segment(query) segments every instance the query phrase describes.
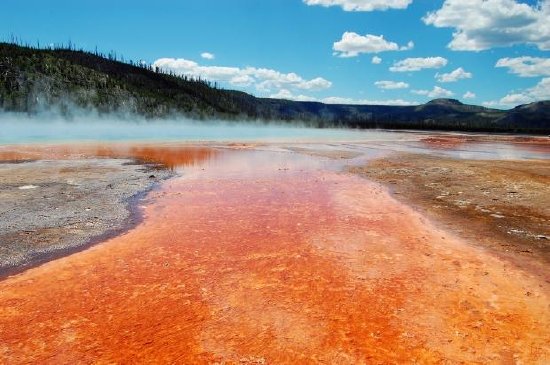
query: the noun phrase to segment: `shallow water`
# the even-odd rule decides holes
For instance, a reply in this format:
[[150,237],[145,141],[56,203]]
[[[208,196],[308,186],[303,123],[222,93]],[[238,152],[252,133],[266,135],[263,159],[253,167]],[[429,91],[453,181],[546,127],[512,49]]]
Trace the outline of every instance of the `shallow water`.
[[50,262],[0,282],[0,363],[55,363],[156,361],[172,363],[264,363],[439,363],[444,361],[471,363],[546,363],[550,356],[549,288],[547,283],[494,255],[433,226],[424,216],[394,199],[383,187],[344,172],[346,166],[364,163],[370,159],[401,152],[436,154],[461,158],[498,159],[550,158],[549,144],[542,138],[533,143],[514,137],[501,137],[373,131],[313,131],[296,129],[288,137],[255,131],[247,143],[240,134],[228,134],[208,143],[199,143],[176,133],[162,141],[137,142],[132,131],[118,142],[58,143],[39,144],[28,142],[0,146],[0,161],[102,157],[132,158],[163,165],[178,172],[179,177],[167,181],[148,195],[141,208],[145,220],[132,230],[82,252]]
[[[210,160],[209,154],[218,154],[225,149],[251,149],[276,152],[287,152],[291,151],[331,158],[349,160],[351,164],[363,163],[370,159],[396,153],[412,153],[438,155],[461,159],[504,160],[550,159],[550,139],[543,137],[523,137],[480,135],[466,135],[468,140],[462,141],[464,134],[359,130],[353,131],[304,129],[292,128],[286,131],[295,133],[286,137],[272,135],[268,132],[262,137],[256,134],[254,138],[247,142],[245,138],[228,135],[223,139],[204,142],[181,139],[175,134],[170,138],[153,142],[132,140],[132,134],[124,136],[124,140],[114,142],[109,140],[101,141],[79,141],[69,140],[64,142],[32,143],[24,139],[15,144],[0,143],[0,161],[20,161],[42,159],[80,158],[90,156],[125,158],[135,158],[141,161],[159,163],[172,169],[193,164],[195,160]],[[433,138],[452,142],[443,144],[429,142]],[[340,137],[343,141],[338,143]]]
[[[324,144],[317,144],[317,148],[342,150],[368,154],[374,154],[382,152],[391,153],[409,153],[428,154],[461,159],[496,160],[548,159],[550,158],[550,139],[546,139],[543,143],[536,144],[526,143],[519,143],[506,139],[502,139],[497,136],[491,136],[492,141],[476,141],[476,136],[472,136],[472,141],[466,142],[450,147],[443,148],[425,143],[423,139],[431,135],[445,136],[451,138],[457,135],[450,133],[416,133],[413,138],[404,139],[392,141],[360,141],[348,143]],[[403,132],[391,132],[398,134]]]
[[[348,160],[291,152],[282,145],[257,147],[233,146],[214,148],[182,146],[97,148],[90,150],[107,155],[121,151],[165,163],[182,173],[149,195],[142,208],[145,220],[133,230],[78,254],[56,260],[0,282],[0,356],[8,363],[43,363],[116,362],[215,363],[437,363],[444,361],[474,363],[541,362],[549,360],[548,288],[537,279],[494,256],[432,226],[424,217],[392,198],[385,189],[366,180],[340,172]],[[87,151],[76,149],[48,150],[56,158]],[[307,145],[310,151],[323,150],[323,145]]]
[[[45,145],[66,145],[68,155],[77,143],[86,147],[86,154],[91,153],[90,149],[101,145],[106,151],[95,151],[101,155],[119,156],[124,153],[132,157],[140,158],[154,151],[122,151],[120,146],[127,148],[153,148],[170,146],[180,148],[186,144],[226,145],[231,143],[262,144],[271,146],[306,145],[300,147],[318,150],[336,149],[370,156],[374,154],[404,152],[437,154],[460,158],[487,159],[547,159],[550,155],[550,139],[544,137],[494,136],[479,134],[451,133],[408,131],[338,129],[332,128],[322,129],[278,123],[205,121],[183,119],[147,121],[109,116],[104,117],[84,115],[69,121],[54,115],[44,115],[40,117],[27,117],[20,114],[0,113],[0,153],[5,154],[3,160],[10,160],[6,146],[12,147],[33,145],[41,147]],[[176,159],[177,152],[164,150],[164,158]]]

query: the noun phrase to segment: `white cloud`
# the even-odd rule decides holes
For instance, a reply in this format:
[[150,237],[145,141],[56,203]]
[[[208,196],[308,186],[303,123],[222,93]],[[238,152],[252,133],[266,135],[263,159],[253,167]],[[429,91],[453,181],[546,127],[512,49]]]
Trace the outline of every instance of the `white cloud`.
[[406,9],[412,2],[412,0],[303,0],[304,3],[308,5],[320,5],[325,7],[336,6],[340,6],[346,11],[369,11],[393,9]]
[[318,77],[308,81],[302,81],[296,86],[300,89],[309,90],[321,90],[330,88],[332,85],[332,83],[324,78]]
[[202,54],[201,52],[201,56],[203,59],[212,60],[215,58],[215,55],[211,53],[207,52],[203,52]]
[[363,99],[358,99],[334,96],[322,98],[317,98],[304,95],[295,95],[290,90],[282,89],[278,93],[269,95],[270,98],[291,100],[298,101],[312,101],[321,102],[327,104],[339,104],[362,105],[388,105],[403,106],[418,105],[418,102],[413,102],[400,99],[377,100]]
[[505,106],[515,106],[519,104],[524,104],[544,100],[550,100],[550,77],[544,78],[533,87],[524,90],[519,92],[508,94],[499,100],[498,104]]
[[494,101],[488,101],[482,102],[482,105],[489,108],[496,108],[501,107],[500,103],[498,101]]
[[432,26],[454,28],[453,38],[448,47],[453,50],[479,51],[497,47],[511,46],[517,44],[532,44],[543,50],[550,50],[550,1],[544,0],[533,6],[513,0],[446,0],[439,10],[428,13],[423,19],[424,23]]
[[274,94],[269,95],[269,98],[279,99],[283,99],[299,101],[317,101],[317,99],[316,98],[304,95],[295,95],[290,91],[287,89],[281,89],[280,91]]
[[394,89],[401,89],[408,88],[409,84],[404,82],[400,82],[383,80],[381,81],[377,81],[373,84],[381,89],[387,89],[385,90]]
[[518,94],[509,94],[504,97],[500,99],[499,103],[500,105],[509,106],[511,107],[516,106],[520,104],[524,104],[528,103],[533,100],[527,95],[522,93]]
[[463,99],[474,99],[476,98],[476,94],[470,91],[468,91],[463,95]]
[[418,71],[423,69],[427,69],[440,68],[446,66],[448,60],[442,57],[428,57],[426,58],[409,58],[396,62],[391,68],[390,66],[390,71],[395,72],[399,72]]
[[377,56],[373,56],[371,61],[373,65],[374,64],[380,64],[382,62],[382,58],[381,58]]
[[400,49],[402,51],[410,50],[414,48],[414,43],[413,41],[409,41],[406,46],[401,46]]
[[510,73],[516,74],[522,77],[550,76],[550,58],[545,58],[533,57],[523,56],[525,57],[509,58],[503,58],[498,60],[495,67],[503,67],[508,68]]
[[315,91],[326,89],[332,86],[331,82],[323,78],[319,77],[309,80],[303,78],[295,73],[282,73],[272,69],[248,67],[244,68],[219,66],[203,66],[193,61],[184,59],[162,58],[157,60],[153,63],[153,67],[159,67],[160,69],[174,72],[179,75],[185,75],[195,77],[200,77],[212,81],[226,82],[234,86],[253,86],[258,90],[266,92],[288,88],[292,88],[304,90]]
[[438,86],[433,86],[435,87],[431,90],[412,90],[411,92],[418,95],[422,95],[427,96],[431,98],[441,98],[450,97],[454,95],[452,91],[442,88]]
[[467,79],[472,78],[472,73],[468,72],[467,72],[461,67],[460,67],[449,73],[445,73],[441,74],[437,73],[435,77],[438,81],[444,83],[455,82],[461,79]]
[[341,104],[364,105],[386,105],[403,106],[418,105],[418,102],[402,100],[402,99],[373,100],[367,99],[357,99],[341,97],[328,97],[320,100],[324,103],[329,104]]
[[334,43],[333,46],[334,54],[340,57],[355,57],[362,53],[377,53],[387,51],[396,51],[400,50],[402,51],[411,49],[414,47],[414,43],[410,40],[406,46],[399,46],[397,43],[385,40],[383,35],[378,36],[370,34],[367,34],[363,36],[353,32],[345,32],[342,36],[341,40]]

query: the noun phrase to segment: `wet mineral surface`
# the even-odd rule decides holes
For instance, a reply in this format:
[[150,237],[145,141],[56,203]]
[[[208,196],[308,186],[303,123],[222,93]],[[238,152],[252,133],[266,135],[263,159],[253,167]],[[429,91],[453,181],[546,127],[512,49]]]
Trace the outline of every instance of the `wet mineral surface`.
[[550,274],[547,270],[550,260],[550,160],[506,161],[455,159],[438,156],[413,154],[400,154],[375,160],[364,166],[351,168],[351,171],[389,186],[395,197],[420,209],[425,214],[447,228],[478,245],[490,248],[495,252],[509,257],[513,260],[522,259],[525,264],[539,264],[539,272],[546,274],[546,279],[550,281]]
[[136,215],[131,214],[130,207],[133,201],[159,181],[170,176],[169,171],[139,165],[125,159],[90,159],[80,160],[46,160],[26,161],[18,163],[0,163],[0,173],[2,177],[0,184],[0,276],[69,253],[74,249],[81,248],[91,241],[105,239],[106,235],[120,233],[139,219]]
[[135,362],[184,363],[323,363],[348,364],[375,363],[547,363],[550,359],[550,285],[541,276],[478,244],[471,236],[465,237],[434,223],[419,211],[396,199],[386,187],[343,170],[340,159],[274,149],[247,149],[219,148],[197,163],[187,163],[180,176],[166,181],[139,206],[144,220],[129,231],[76,254],[52,261],[0,281],[0,359],[5,363],[128,363]]

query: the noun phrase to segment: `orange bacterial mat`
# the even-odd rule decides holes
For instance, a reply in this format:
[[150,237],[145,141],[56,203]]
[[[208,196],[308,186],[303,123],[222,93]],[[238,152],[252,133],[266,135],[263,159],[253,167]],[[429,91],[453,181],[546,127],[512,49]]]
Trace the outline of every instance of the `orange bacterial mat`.
[[[0,362],[7,364],[144,363],[172,363],[281,364],[285,363],[368,364],[415,363],[550,364],[550,330],[548,284],[485,251],[435,228],[416,211],[394,200],[384,188],[368,181],[336,170],[325,159],[285,152],[200,149],[187,161],[162,156],[182,173],[149,194],[143,206],[144,221],[131,231],[79,253],[50,262],[0,282]],[[158,158],[169,150],[147,150],[140,154]]]

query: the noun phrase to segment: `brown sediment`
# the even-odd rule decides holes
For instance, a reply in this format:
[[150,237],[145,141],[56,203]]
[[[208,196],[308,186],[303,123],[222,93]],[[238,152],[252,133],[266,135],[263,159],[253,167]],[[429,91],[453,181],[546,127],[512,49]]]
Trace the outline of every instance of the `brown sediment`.
[[438,135],[421,138],[420,142],[427,146],[428,148],[443,149],[454,149],[464,144],[478,140],[462,135],[455,135],[457,136],[449,135]]
[[550,263],[550,160],[494,161],[456,159],[429,155],[401,154],[376,160],[363,167],[353,167],[351,171],[388,185],[392,188],[398,198],[418,207],[425,213],[475,244],[490,248],[518,262],[532,266],[538,263],[538,271],[550,279],[547,268]]
[[511,143],[526,144],[545,145],[550,147],[550,138],[545,136],[518,135],[494,134],[475,134],[443,133],[437,134],[433,133],[430,133],[426,136],[419,139],[428,144],[438,145],[439,143],[444,144],[465,143],[488,142]]
[[453,150],[471,144],[493,144],[495,143],[506,144],[539,153],[550,153],[550,138],[546,137],[536,136],[499,135],[453,134],[444,134],[433,134],[419,139],[420,143],[430,149],[434,149]]
[[[81,253],[54,261],[0,282],[0,359],[6,363],[65,363],[88,362],[111,363],[332,363],[547,363],[550,359],[549,284],[433,226],[421,215],[393,199],[384,188],[352,175],[302,168],[304,156],[284,161],[286,167],[282,169],[273,153],[233,151],[207,170],[167,181],[160,190],[150,193],[150,204],[144,208],[144,222],[131,231]],[[246,175],[219,174],[233,165],[239,165]]]

